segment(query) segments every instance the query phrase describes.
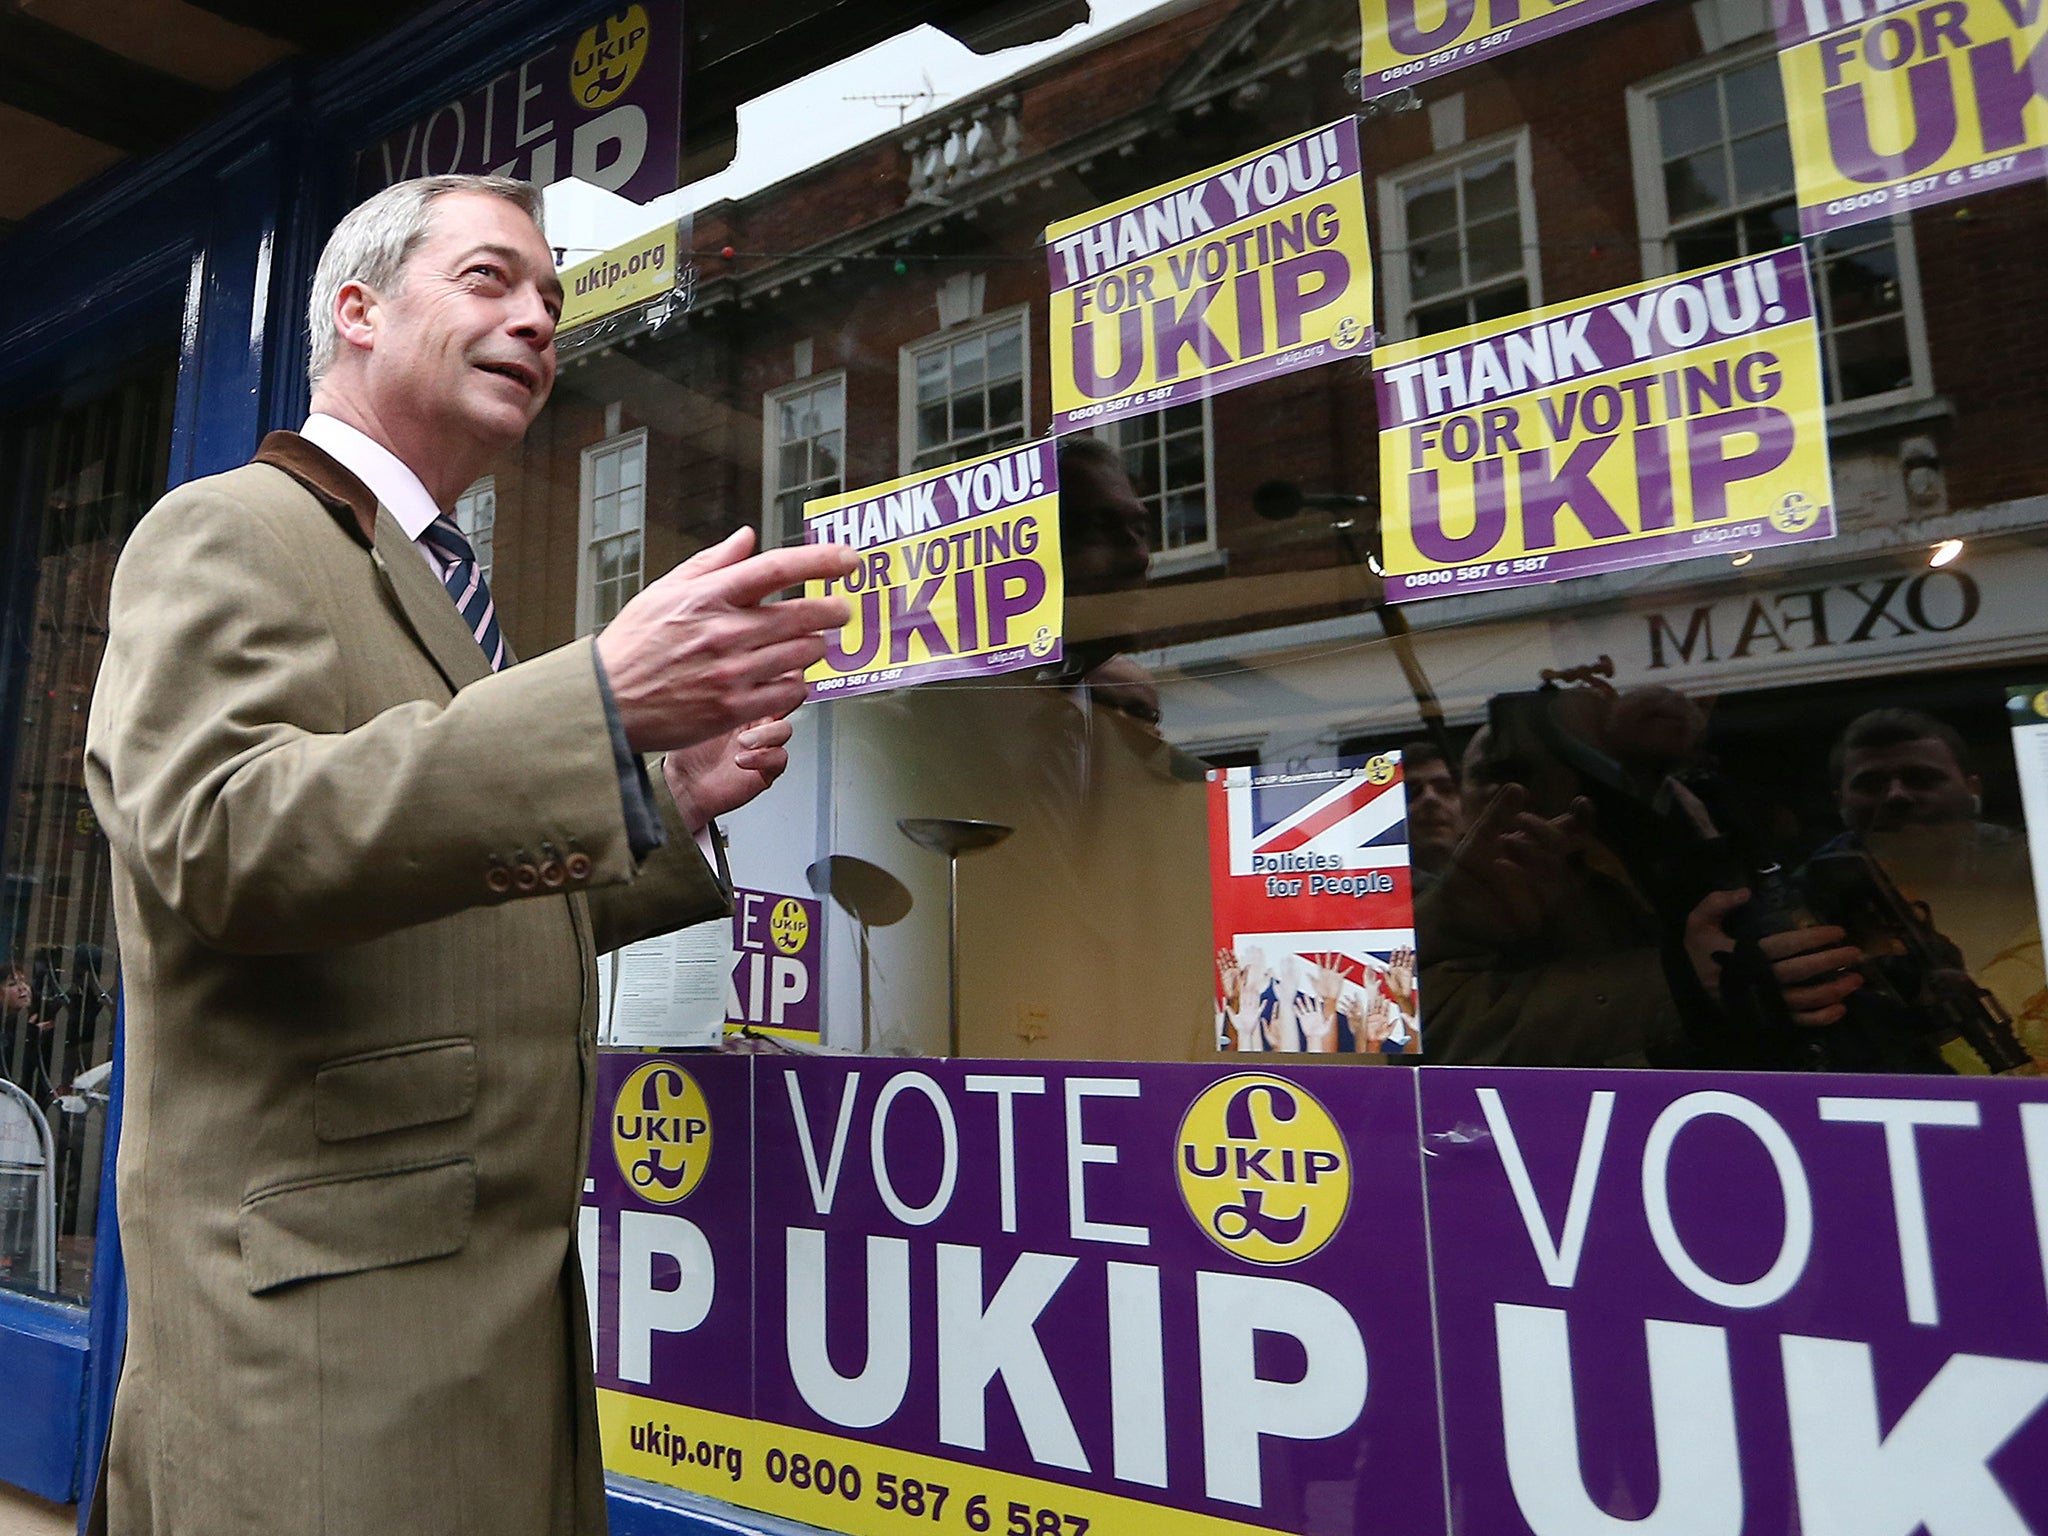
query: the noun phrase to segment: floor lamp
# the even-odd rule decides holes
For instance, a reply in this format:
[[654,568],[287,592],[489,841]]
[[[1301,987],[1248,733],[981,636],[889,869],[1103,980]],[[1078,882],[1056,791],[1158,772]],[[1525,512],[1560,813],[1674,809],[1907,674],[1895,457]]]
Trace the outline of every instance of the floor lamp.
[[981,819],[921,818],[900,818],[897,824],[905,836],[917,844],[947,857],[949,877],[948,895],[949,1055],[960,1056],[960,1019],[958,866],[960,855],[991,847],[1010,836],[1014,827]]
[[892,925],[908,914],[912,903],[910,892],[897,878],[877,865],[849,854],[832,854],[809,865],[805,875],[815,894],[828,896],[857,922],[860,936],[861,988],[860,994],[861,1050],[865,1054],[871,1046],[871,928]]

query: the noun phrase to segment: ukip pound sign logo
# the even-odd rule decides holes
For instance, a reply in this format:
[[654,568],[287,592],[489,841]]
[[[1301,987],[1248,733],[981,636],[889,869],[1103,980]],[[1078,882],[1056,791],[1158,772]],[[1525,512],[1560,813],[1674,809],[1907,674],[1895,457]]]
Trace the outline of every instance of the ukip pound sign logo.
[[1177,1174],[1183,1197],[1196,1224],[1225,1252],[1257,1264],[1297,1264],[1326,1246],[1346,1218],[1352,1190],[1352,1164],[1343,1135],[1325,1107],[1296,1083],[1267,1073],[1236,1074],[1210,1085],[1191,1105],[1179,1129]]
[[785,955],[794,955],[801,951],[808,939],[810,931],[809,918],[801,902],[793,898],[784,898],[775,907],[771,916],[769,932],[776,949]]
[[1771,513],[1769,520],[1780,532],[1793,533],[1804,531],[1818,521],[1819,510],[1802,492],[1793,491],[1786,494]]
[[586,110],[595,111],[612,103],[629,88],[647,55],[650,24],[644,8],[636,3],[619,15],[610,16],[587,29],[578,40],[570,61],[570,88],[575,100]]
[[621,1085],[613,1106],[611,1140],[618,1169],[634,1194],[656,1205],[675,1204],[689,1195],[702,1180],[712,1152],[712,1127],[707,1101],[693,1076],[668,1061],[654,1061],[637,1068]]

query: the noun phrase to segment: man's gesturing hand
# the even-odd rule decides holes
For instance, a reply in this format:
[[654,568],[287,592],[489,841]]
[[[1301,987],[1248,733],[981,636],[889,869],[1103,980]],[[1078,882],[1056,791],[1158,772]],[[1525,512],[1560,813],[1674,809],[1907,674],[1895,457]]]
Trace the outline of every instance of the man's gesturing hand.
[[764,606],[764,600],[780,589],[813,580],[844,577],[856,563],[853,551],[840,545],[802,545],[752,556],[753,531],[744,529],[657,579],[629,602],[595,642],[630,745],[639,752],[668,752],[710,741],[749,723],[786,716],[804,700],[804,670],[824,656],[824,631],[841,627],[850,615],[843,598],[801,598]]

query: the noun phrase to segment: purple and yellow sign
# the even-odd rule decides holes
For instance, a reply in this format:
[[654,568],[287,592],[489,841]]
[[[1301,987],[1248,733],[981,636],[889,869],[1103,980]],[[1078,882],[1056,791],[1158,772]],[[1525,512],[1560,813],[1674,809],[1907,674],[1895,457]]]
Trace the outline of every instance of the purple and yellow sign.
[[1361,0],[1363,94],[1367,99],[1433,79],[1474,63],[1490,59],[1644,4],[1644,0]]
[[[727,1157],[724,1124],[706,1181],[683,1203],[651,1209],[606,1168],[599,1203],[621,1200],[620,1231],[663,1219],[666,1288],[622,1237],[615,1283],[632,1304],[601,1309],[600,1395],[609,1467],[858,1536],[946,1533],[1231,1533],[1371,1530],[1443,1532],[1412,1079],[1393,1073],[1220,1072],[1208,1067],[820,1060],[755,1056],[689,1062],[717,1116],[751,1074],[755,1128],[750,1169]],[[752,1413],[735,1408],[728,1336],[703,1360],[694,1350],[729,1298],[755,1308]],[[747,1186],[755,1189],[752,1255],[727,1205],[692,1207]],[[608,1104],[632,1058],[605,1061],[599,1102]]]
[[450,99],[358,153],[353,190],[358,201],[399,180],[439,174],[504,174],[543,185],[574,177],[641,203],[674,189],[678,183],[684,48],[682,0],[638,0],[581,27],[462,96]]
[[2048,1528],[2048,1313],[2043,1290],[2048,1224],[2048,1104],[2038,1083],[1954,1079],[1451,1070],[1423,1072],[1421,1098],[1451,1491],[1471,1532],[1679,1531],[1717,1536],[1872,1536],[1923,1531],[2012,1536]]
[[1815,309],[1801,252],[1796,248],[1667,278],[1381,349],[1376,358],[1386,591],[1390,602],[1548,582],[1568,577],[1833,537],[1835,524]]
[[1803,233],[1810,236],[1915,208],[2039,180],[2048,169],[2048,10],[2037,0],[1934,0],[1897,6],[1877,0],[1775,0],[1783,82]]
[[822,904],[814,898],[735,888],[733,892],[734,962],[725,1006],[728,1031],[744,1030],[817,1042],[820,1038],[822,1015],[823,941]]
[[1055,434],[1167,406],[1370,351],[1373,341],[1371,246],[1366,229],[1356,119],[1347,119],[1053,225],[1046,232],[1051,294],[1050,343]]
[[1060,551],[1057,459],[1050,442],[1039,442],[805,504],[805,542],[840,542],[858,550],[860,560],[850,577],[807,585],[808,596],[844,596],[854,611],[847,627],[827,639],[827,655],[807,672],[811,699],[877,692],[945,678],[984,677],[1061,659],[1064,580]]
[[1133,1533],[1548,1536],[1635,1530],[1691,1536],[2020,1536],[2048,1525],[2048,1087],[2028,1080],[1584,1071],[1205,1066],[621,1054],[604,1058],[584,1236],[608,1468],[857,1536],[1129,1536]]

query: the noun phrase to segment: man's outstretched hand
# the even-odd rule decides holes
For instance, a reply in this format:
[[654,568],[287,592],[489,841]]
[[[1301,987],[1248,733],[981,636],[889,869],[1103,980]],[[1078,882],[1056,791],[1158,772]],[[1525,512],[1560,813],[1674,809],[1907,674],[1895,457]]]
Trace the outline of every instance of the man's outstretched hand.
[[[769,605],[764,600],[786,587],[848,575],[856,561],[853,550],[837,544],[803,545],[753,555],[753,531],[743,529],[654,581],[628,603],[595,642],[630,746],[638,752],[685,753],[684,771],[710,773],[722,790],[700,784],[693,800],[707,806],[742,789],[748,774],[759,780],[737,804],[744,803],[786,765],[786,725],[779,739],[744,741],[765,722],[782,722],[805,698],[804,671],[825,655],[825,632],[845,625],[850,609],[842,598],[796,598]],[[716,752],[692,758],[690,749],[717,744]]]
[[696,745],[667,753],[663,761],[664,775],[684,825],[693,835],[714,820],[748,803],[776,781],[788,766],[787,744],[793,732],[788,720],[772,719],[755,722]]

